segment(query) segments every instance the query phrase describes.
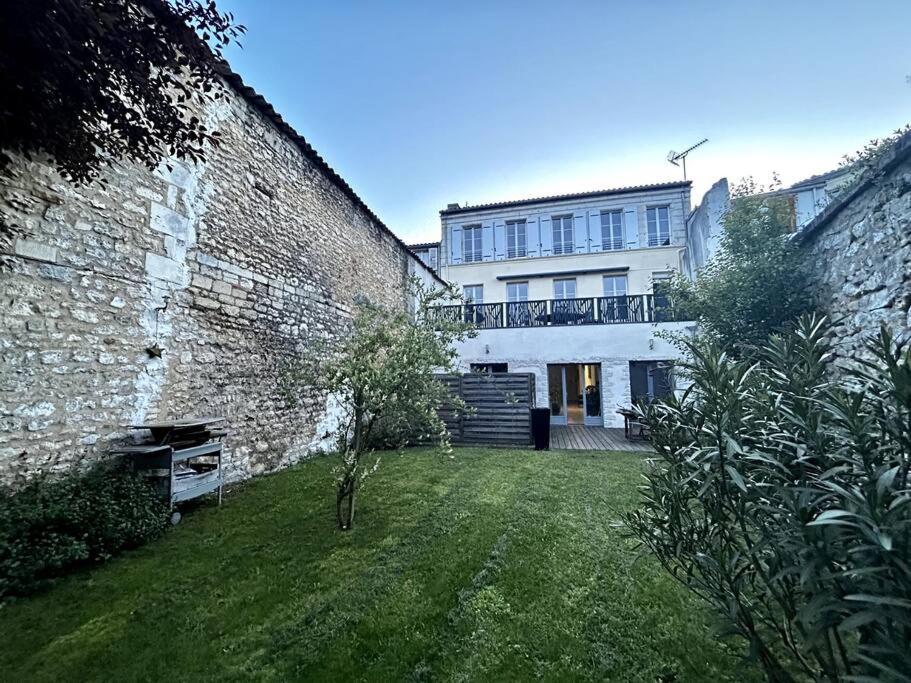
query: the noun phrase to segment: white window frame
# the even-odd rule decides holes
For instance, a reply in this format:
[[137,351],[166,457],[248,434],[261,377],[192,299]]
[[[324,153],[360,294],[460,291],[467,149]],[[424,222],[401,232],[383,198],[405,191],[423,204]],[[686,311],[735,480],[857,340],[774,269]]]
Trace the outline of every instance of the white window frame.
[[[463,285],[463,297],[466,304],[483,304],[483,284],[479,284],[475,285]],[[473,295],[475,294],[479,295],[475,298]],[[472,295],[469,294],[470,291]]]
[[529,283],[526,280],[521,282],[511,282],[507,283],[507,302],[528,302],[528,287]]
[[[647,207],[647,243],[649,247],[664,246],[669,246],[671,238],[670,233],[670,205],[658,205],[656,206]],[[666,218],[663,227],[660,213],[663,209],[666,213]]]
[[623,223],[623,211],[620,209],[603,210],[600,215],[601,224],[602,246],[602,250],[609,251],[619,250],[623,249],[625,245]]
[[478,262],[482,261],[483,253],[483,229],[481,225],[472,225],[463,227],[462,232],[462,252],[463,262],[468,263]]
[[[560,300],[575,299],[577,291],[577,283],[575,278],[562,278],[553,280],[553,298],[556,300]],[[572,282],[572,295],[567,297],[567,284]]]
[[[571,254],[575,253],[575,239],[573,221],[573,215],[561,215],[557,216],[552,216],[553,255]],[[567,241],[566,236],[568,232],[569,240]]]
[[506,258],[510,259],[515,258],[527,257],[527,221],[524,219],[518,219],[506,221]]
[[[604,275],[602,280],[603,296],[608,297],[628,296],[628,279],[626,275]],[[622,287],[616,286],[622,282]],[[610,288],[608,286],[610,282]]]

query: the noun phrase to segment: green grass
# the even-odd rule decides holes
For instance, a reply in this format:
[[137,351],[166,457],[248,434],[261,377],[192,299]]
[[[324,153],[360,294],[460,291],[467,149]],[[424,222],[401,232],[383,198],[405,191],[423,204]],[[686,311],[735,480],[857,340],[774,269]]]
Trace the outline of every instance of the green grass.
[[719,643],[699,605],[647,558],[639,558],[616,525],[620,512],[634,505],[642,458],[632,454],[509,451],[458,448],[452,458],[427,449],[387,455],[359,499],[354,531],[336,532],[329,458],[320,458],[274,476],[252,481],[227,493],[223,507],[201,506],[159,541],[65,580],[47,592],[0,607],[0,680],[370,680],[545,680],[692,681],[754,680],[757,676]]

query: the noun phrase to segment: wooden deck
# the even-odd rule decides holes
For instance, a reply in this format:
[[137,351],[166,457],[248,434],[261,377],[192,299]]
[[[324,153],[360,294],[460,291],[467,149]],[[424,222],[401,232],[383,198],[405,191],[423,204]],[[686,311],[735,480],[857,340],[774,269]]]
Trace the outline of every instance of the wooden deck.
[[630,451],[648,453],[654,453],[653,449],[647,441],[639,440],[630,441],[626,439],[622,428],[611,428],[580,426],[555,426],[551,425],[550,449],[555,450],[599,450]]

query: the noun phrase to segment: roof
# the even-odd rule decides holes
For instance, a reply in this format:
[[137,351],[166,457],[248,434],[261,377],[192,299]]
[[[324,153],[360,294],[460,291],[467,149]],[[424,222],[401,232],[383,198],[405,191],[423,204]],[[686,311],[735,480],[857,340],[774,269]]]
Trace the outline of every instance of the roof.
[[413,250],[418,249],[427,249],[440,246],[440,241],[434,241],[436,242],[417,243],[408,245],[409,249]]
[[[268,101],[251,87],[245,84],[241,76],[232,69],[227,61],[222,58],[216,58],[213,53],[214,69],[250,106],[267,119],[298,148],[300,152],[328,177],[331,182],[386,233],[394,239],[403,249],[408,254],[418,261],[421,260],[372,210],[355,192],[351,187],[316,151],[290,124],[286,122]],[[164,0],[152,0],[161,8],[171,9]],[[201,38],[193,31],[188,29],[188,35],[202,42]],[[448,284],[431,270],[435,279],[442,284]]]
[[795,239],[802,242],[834,219],[847,205],[872,186],[876,179],[911,157],[911,131],[900,137],[886,153],[874,163],[873,167],[864,172],[852,184],[847,187],[814,218],[795,234]]
[[806,186],[812,186],[824,183],[834,178],[850,173],[853,170],[848,166],[842,167],[820,174],[815,175],[791,185],[787,190],[792,190],[799,189]]
[[555,201],[566,201],[629,193],[681,188],[689,189],[692,184],[691,180],[670,182],[624,187],[601,190],[531,198],[444,209],[440,211],[440,215],[451,215],[476,212],[481,210],[522,206]]

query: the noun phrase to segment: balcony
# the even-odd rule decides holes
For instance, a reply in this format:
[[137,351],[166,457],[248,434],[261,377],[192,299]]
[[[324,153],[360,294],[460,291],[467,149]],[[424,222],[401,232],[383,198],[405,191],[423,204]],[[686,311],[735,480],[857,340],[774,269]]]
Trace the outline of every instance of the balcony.
[[654,294],[639,295],[523,301],[519,302],[469,304],[437,307],[436,315],[443,319],[469,322],[479,329],[523,328],[586,325],[672,322],[685,319],[679,316],[667,305],[656,305]]

